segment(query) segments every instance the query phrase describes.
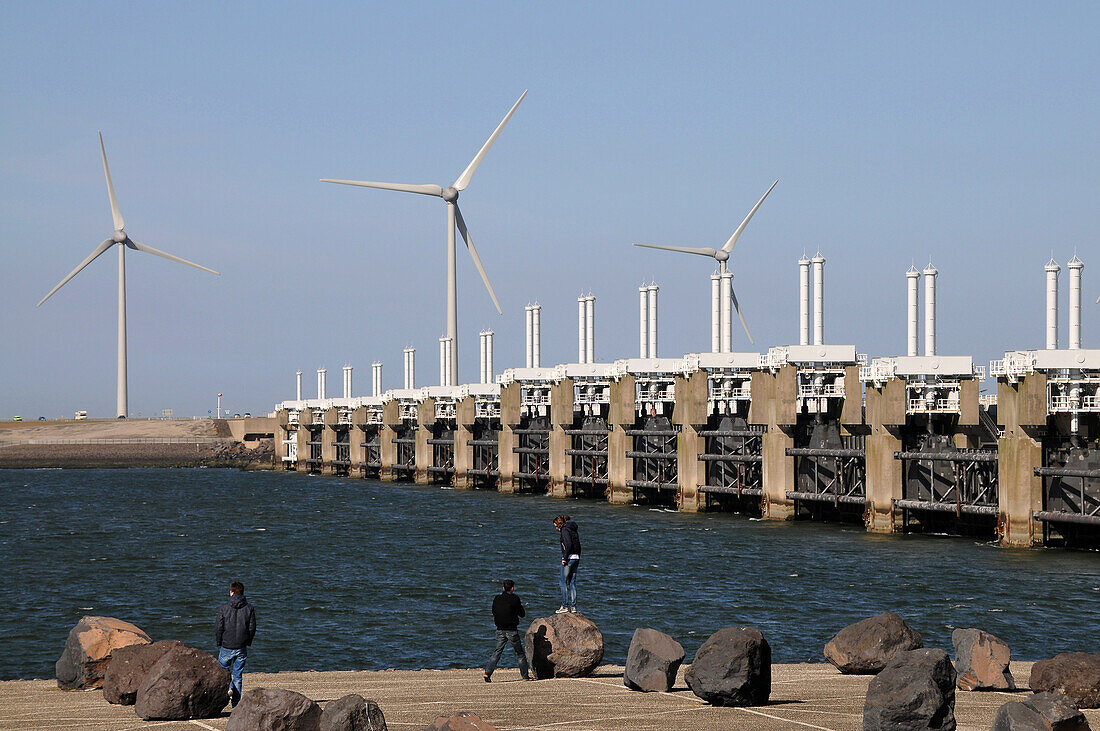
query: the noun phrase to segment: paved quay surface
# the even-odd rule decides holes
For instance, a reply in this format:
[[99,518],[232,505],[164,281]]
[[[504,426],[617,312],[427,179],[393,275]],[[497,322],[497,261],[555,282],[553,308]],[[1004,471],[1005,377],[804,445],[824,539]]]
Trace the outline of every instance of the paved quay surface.
[[[515,669],[499,669],[492,684],[484,684],[480,670],[363,671],[246,673],[245,688],[276,687],[298,691],[323,704],[353,692],[379,703],[391,729],[422,729],[438,716],[471,710],[502,729],[610,730],[615,729],[718,729],[855,731],[861,728],[863,702],[870,676],[843,676],[828,664],[774,665],[771,704],[753,708],[721,708],[708,706],[689,691],[681,674],[673,693],[643,693],[631,691],[622,686],[622,666],[601,666],[591,678],[547,680],[524,684]],[[61,691],[53,680],[0,681],[0,729],[81,729],[112,731],[131,729],[225,729],[229,717],[180,722],[142,721],[131,708],[106,704],[100,691]],[[1025,697],[1027,693],[980,693],[959,691],[956,696],[955,714],[959,729],[988,730],[997,708],[1008,700]],[[1012,662],[1012,671],[1018,685],[1026,685],[1031,662]],[[1085,711],[1092,727],[1100,729],[1100,710]]]

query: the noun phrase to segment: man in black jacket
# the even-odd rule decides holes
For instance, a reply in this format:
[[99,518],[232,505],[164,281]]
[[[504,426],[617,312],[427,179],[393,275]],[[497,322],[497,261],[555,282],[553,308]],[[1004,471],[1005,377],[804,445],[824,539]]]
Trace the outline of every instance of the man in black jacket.
[[554,518],[553,524],[560,532],[562,563],[560,583],[561,597],[561,606],[555,613],[577,612],[576,582],[576,576],[579,565],[581,550],[578,525],[567,515],[559,515]]
[[517,656],[519,668],[523,680],[531,680],[525,651],[518,630],[518,619],[525,616],[525,610],[519,597],[514,594],[514,582],[509,579],[503,581],[503,592],[495,597],[492,604],[492,611],[496,627],[496,647],[484,671],[484,682],[491,682],[491,677],[499,662],[506,645],[510,643]]
[[245,597],[243,584],[237,580],[230,584],[230,599],[220,607],[216,621],[216,643],[219,650],[218,660],[221,666],[231,671],[230,703],[232,707],[236,706],[241,697],[243,682],[243,672],[247,656],[247,648],[252,644],[256,629],[256,622],[254,610]]

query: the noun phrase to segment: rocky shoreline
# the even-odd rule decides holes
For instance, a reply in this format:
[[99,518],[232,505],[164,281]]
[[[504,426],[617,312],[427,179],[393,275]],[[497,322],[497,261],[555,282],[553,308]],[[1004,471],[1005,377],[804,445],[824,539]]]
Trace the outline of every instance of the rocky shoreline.
[[[978,629],[957,629],[952,637],[954,660],[945,649],[924,647],[921,635],[896,614],[887,612],[842,628],[823,648],[831,669],[811,669],[801,678],[782,679],[783,666],[772,666],[770,644],[758,629],[736,625],[716,630],[699,648],[686,669],[684,648],[674,638],[650,627],[636,630],[622,671],[599,672],[604,655],[604,638],[594,621],[579,613],[559,613],[535,619],[526,633],[527,665],[522,665],[526,697],[540,698],[538,711],[500,719],[501,705],[482,691],[474,707],[447,709],[436,699],[459,684],[429,690],[433,701],[415,703],[420,719],[395,719],[399,695],[386,694],[383,684],[366,682],[339,695],[314,688],[307,692],[280,684],[257,685],[255,676],[246,676],[246,688],[229,709],[230,674],[211,653],[172,640],[155,641],[137,626],[114,617],[85,616],[71,629],[56,667],[56,687],[65,690],[102,690],[101,698],[111,706],[132,707],[137,717],[146,721],[226,720],[226,731],[368,731],[385,731],[388,722],[433,731],[496,731],[511,727],[536,728],[549,721],[542,687],[556,683],[551,699],[560,699],[561,681],[580,681],[588,692],[612,682],[636,699],[626,701],[631,714],[552,721],[553,726],[631,719],[630,728],[675,728],[666,717],[655,727],[638,722],[670,713],[695,715],[687,728],[698,728],[701,708],[732,710],[716,727],[743,727],[733,719],[739,713],[786,722],[775,706],[820,703],[820,708],[803,708],[831,725],[813,727],[833,731],[832,722],[861,720],[862,731],[935,729],[945,731],[974,726],[971,709],[981,708],[980,726],[995,731],[1090,730],[1089,712],[1100,708],[1100,654],[1065,653],[1027,665],[1029,695],[1018,695],[1013,670],[1022,679],[1020,662],[1013,669],[1007,643]],[[584,715],[608,710],[606,698],[581,704]],[[668,697],[689,705],[659,712]],[[0,686],[0,727],[5,719],[5,689]],[[867,680],[836,684],[839,677]],[[483,674],[484,685],[494,685],[489,672]],[[844,710],[837,709],[836,700],[845,700]]]
[[11,444],[0,447],[0,469],[94,469],[117,468],[190,468],[198,467],[229,468],[248,470],[269,470],[274,468],[274,446],[272,440],[262,440],[256,448],[249,448],[240,443],[227,440],[223,442],[102,444]]

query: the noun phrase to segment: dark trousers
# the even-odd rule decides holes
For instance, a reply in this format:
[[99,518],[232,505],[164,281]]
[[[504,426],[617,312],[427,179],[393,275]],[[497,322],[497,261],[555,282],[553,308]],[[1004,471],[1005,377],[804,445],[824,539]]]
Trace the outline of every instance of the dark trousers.
[[491,676],[499,662],[506,646],[510,644],[515,652],[518,660],[519,669],[522,677],[526,678],[529,674],[528,663],[520,635],[518,630],[498,630],[496,632],[496,646],[490,659],[484,670],[486,675]]

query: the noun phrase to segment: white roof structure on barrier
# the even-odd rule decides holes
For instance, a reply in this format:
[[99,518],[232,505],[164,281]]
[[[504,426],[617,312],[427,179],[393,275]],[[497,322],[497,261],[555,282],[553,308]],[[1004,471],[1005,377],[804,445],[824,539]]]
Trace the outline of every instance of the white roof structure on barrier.
[[1072,369],[1081,369],[1096,370],[1100,369],[1100,349],[1060,349],[1058,350],[1040,350],[1030,351],[1032,355],[1034,368],[1041,370]]
[[780,345],[769,348],[768,354],[761,359],[767,366],[772,367],[789,363],[844,363],[854,365],[860,362],[860,357],[856,352],[856,345]]
[[747,352],[727,353],[706,352],[688,354],[684,356],[685,365],[690,369],[694,366],[700,368],[710,370],[722,369],[737,370],[758,369],[760,365],[760,354]]
[[972,356],[899,356],[891,359],[895,362],[894,374],[900,377],[916,376],[971,377],[975,375]]
[[560,366],[562,376],[570,378],[610,378],[616,375],[615,363],[570,363]]
[[423,398],[423,389],[390,389],[385,392],[382,397],[382,401],[399,400],[419,400]]
[[630,374],[657,374],[674,375],[684,373],[686,369],[684,358],[632,358],[616,360],[614,364],[615,375],[620,376]]
[[428,386],[417,389],[420,394],[420,398],[431,398],[436,399],[441,398],[458,400],[461,396],[462,386]]
[[474,384],[465,384],[459,387],[460,394],[457,398],[464,398],[468,396],[486,396],[499,398],[500,392],[500,385],[495,383],[478,383]]
[[1048,349],[1050,350],[1006,351],[1004,359],[991,361],[989,374],[993,377],[1004,377],[1012,381],[1033,371],[1074,370],[1100,370],[1100,350],[1094,349]]
[[540,367],[538,368],[511,368],[504,371],[499,378],[499,383],[503,385],[515,381],[542,382],[551,382],[562,378],[556,367]]

